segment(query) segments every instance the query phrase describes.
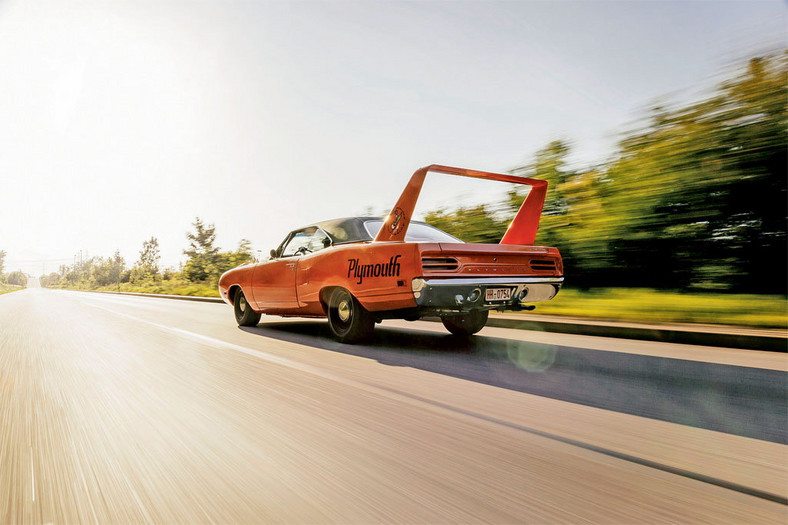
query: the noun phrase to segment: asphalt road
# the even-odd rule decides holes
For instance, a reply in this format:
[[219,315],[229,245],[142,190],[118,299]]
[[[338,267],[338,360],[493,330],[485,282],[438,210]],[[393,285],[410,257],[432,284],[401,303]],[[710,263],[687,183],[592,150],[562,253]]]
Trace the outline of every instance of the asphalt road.
[[200,523],[204,522],[581,523],[785,523],[788,518],[788,433],[786,429],[787,355],[488,328],[467,343],[448,336],[437,322],[384,322],[369,345],[346,347],[330,340],[325,322],[267,318],[256,328],[238,329],[227,305],[34,289],[0,295],[0,521],[12,523]]

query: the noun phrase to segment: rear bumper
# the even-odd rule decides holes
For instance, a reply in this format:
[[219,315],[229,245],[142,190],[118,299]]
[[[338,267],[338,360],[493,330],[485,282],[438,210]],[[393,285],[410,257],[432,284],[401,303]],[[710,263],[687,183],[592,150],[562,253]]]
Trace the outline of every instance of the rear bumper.
[[[416,302],[420,307],[443,308],[455,310],[486,309],[518,309],[521,304],[530,303],[552,299],[559,291],[564,281],[564,277],[486,277],[466,278],[417,278],[412,280],[412,288]],[[504,301],[485,301],[486,290],[491,288],[507,288],[511,290],[511,298]]]

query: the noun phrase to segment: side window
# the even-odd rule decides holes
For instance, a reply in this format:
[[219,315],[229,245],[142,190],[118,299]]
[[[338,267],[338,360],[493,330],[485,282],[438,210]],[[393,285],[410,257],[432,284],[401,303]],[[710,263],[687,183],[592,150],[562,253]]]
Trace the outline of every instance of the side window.
[[330,241],[327,235],[321,230],[317,229],[311,238],[308,248],[311,252],[316,252],[325,248],[330,245]]
[[330,239],[324,232],[316,227],[311,227],[293,234],[282,251],[281,257],[288,257],[316,252],[325,248],[330,245]]
[[285,247],[282,253],[281,257],[287,257],[294,256],[301,248],[309,249],[309,245],[313,236],[303,230],[294,234]]

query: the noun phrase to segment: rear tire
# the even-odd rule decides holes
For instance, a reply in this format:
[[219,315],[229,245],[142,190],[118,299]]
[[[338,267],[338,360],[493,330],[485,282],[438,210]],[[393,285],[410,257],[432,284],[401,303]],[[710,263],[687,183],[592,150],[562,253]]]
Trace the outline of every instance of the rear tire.
[[356,343],[369,338],[374,331],[375,319],[373,314],[366,310],[350,292],[343,288],[335,288],[329,296],[327,317],[331,331],[335,339],[342,343]]
[[259,322],[261,315],[260,313],[256,313],[251,307],[245,297],[242,291],[240,289],[236,292],[233,304],[234,302],[234,311],[236,320],[239,326],[256,326]]
[[455,335],[462,336],[467,336],[472,335],[480,331],[485,325],[488,319],[489,311],[485,310],[476,310],[466,313],[443,316],[441,320],[448,331]]

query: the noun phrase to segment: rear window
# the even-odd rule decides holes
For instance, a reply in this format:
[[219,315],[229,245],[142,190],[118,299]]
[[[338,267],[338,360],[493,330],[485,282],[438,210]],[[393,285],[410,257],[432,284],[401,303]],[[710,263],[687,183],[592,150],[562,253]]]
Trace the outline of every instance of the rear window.
[[[405,242],[427,242],[450,243],[462,243],[462,241],[434,227],[424,223],[414,222],[410,222],[405,238]],[[374,240],[384,222],[383,220],[367,220],[364,224],[367,231]]]

